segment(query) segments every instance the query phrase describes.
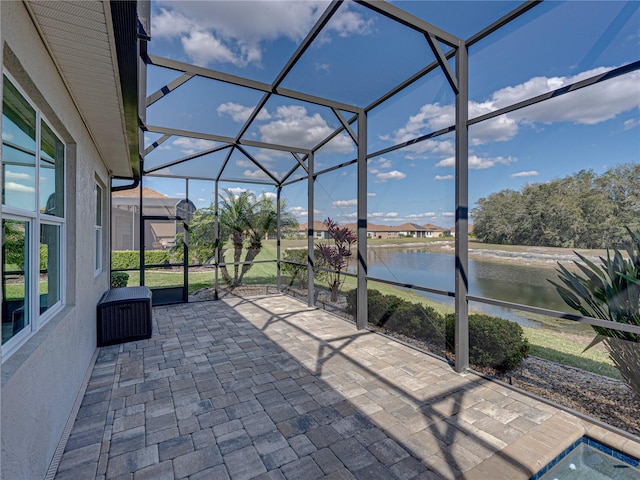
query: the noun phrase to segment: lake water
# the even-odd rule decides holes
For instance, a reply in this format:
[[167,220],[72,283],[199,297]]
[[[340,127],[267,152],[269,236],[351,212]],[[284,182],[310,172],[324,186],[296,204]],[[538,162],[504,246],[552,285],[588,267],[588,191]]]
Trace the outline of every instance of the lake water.
[[[545,267],[509,262],[497,262],[473,259],[469,259],[469,294],[473,295],[572,313],[576,313],[566,305],[547,279],[557,279],[557,274],[552,265]],[[372,277],[442,290],[455,291],[455,255],[431,252],[418,248],[368,248],[368,275]],[[510,319],[526,326],[537,327],[541,326],[540,322],[529,319],[527,313],[472,301],[470,310]],[[453,306],[454,298],[423,292],[417,292],[436,302]],[[578,330],[583,330],[584,326],[575,324]]]

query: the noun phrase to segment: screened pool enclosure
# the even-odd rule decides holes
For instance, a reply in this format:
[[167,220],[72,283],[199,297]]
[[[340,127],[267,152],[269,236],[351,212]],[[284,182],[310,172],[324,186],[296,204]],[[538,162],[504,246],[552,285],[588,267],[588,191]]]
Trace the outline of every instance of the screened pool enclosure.
[[[367,328],[367,290],[398,291],[434,302],[455,315],[455,368],[459,373],[469,367],[469,312],[484,312],[583,333],[596,326],[638,336],[640,327],[581,315],[561,301],[548,281],[557,260],[569,263],[578,244],[565,243],[558,247],[532,242],[506,242],[501,249],[478,243],[471,234],[476,227],[472,212],[490,198],[591,170],[595,176],[627,172],[628,184],[616,194],[625,197],[630,228],[640,231],[638,193],[638,107],[640,96],[639,14],[637,2],[387,2],[359,0],[318,5],[294,31],[243,38],[237,32],[260,8],[251,2],[186,4],[187,12],[178,12],[181,2],[150,4],[139,26],[140,60],[141,178],[112,180],[112,271],[127,271],[130,285],[150,285],[156,303],[187,302],[191,293],[206,288],[216,292],[226,284],[221,269],[230,275],[248,265],[242,284],[259,284],[303,296],[310,307],[316,304],[319,290],[327,290],[327,266],[317,267],[313,253],[300,265],[288,251],[313,252],[317,243],[328,240],[322,222],[329,218],[353,230],[356,238],[342,293],[355,289],[356,328]],[[277,215],[272,229],[263,232],[257,256],[246,241],[241,256],[234,255],[232,237],[221,238],[220,214],[244,192],[254,201],[269,199]],[[585,209],[560,209],[550,200],[540,210],[522,209],[521,217],[562,223],[562,217],[589,216]],[[413,246],[419,236],[401,225],[439,227],[433,243]],[[198,8],[220,9],[216,26],[197,24]],[[166,24],[172,18],[193,21],[194,28],[171,37]],[[497,263],[508,270],[490,267],[492,251],[511,252],[513,244],[524,246],[517,256],[502,255]],[[383,242],[380,225],[395,226],[394,242]],[[614,209],[602,213],[603,225],[619,214]],[[196,32],[206,48],[194,55]],[[418,251],[430,245],[438,251]]]

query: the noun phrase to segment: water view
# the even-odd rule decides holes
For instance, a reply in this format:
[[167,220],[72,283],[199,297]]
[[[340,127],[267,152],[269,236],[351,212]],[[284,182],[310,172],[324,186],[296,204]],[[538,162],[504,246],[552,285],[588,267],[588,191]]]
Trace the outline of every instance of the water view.
[[[548,280],[557,278],[554,262],[544,266],[521,263],[474,259],[469,258],[469,294],[478,296],[573,313],[577,314],[565,304]],[[368,253],[369,276],[385,280],[398,281],[419,286],[450,291],[454,291],[455,261],[454,255],[429,251],[423,248],[369,248]],[[524,326],[539,327],[543,324],[529,317],[533,315],[501,307],[475,302],[470,306],[470,310],[497,316],[515,321]],[[453,306],[453,298],[425,292],[418,293],[438,303]],[[589,330],[590,328],[576,324],[576,328]]]

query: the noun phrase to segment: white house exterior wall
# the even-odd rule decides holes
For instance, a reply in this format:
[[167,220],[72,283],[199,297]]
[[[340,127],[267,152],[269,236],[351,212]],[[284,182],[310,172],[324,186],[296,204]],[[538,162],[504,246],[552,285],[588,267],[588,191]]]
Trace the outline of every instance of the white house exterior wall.
[[[96,276],[94,270],[94,186],[96,177],[105,185],[109,185],[107,171],[77,110],[22,2],[0,2],[0,36],[2,41],[4,66],[61,135],[67,146],[66,171],[66,307],[39,330],[18,350],[2,362],[1,412],[1,477],[14,480],[44,478],[75,402],[96,351],[96,306],[102,294],[109,288],[108,268]],[[105,224],[103,240],[103,265],[108,265],[109,226]]]

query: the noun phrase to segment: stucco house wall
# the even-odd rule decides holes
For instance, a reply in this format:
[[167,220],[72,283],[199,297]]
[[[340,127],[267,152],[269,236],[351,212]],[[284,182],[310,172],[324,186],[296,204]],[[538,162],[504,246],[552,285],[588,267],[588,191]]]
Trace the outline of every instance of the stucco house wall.
[[[109,246],[108,223],[103,230],[103,272],[95,276],[95,259],[94,222],[95,206],[93,186],[97,178],[105,187],[109,185],[108,171],[99,156],[92,139],[30,17],[22,2],[0,2],[0,35],[2,43],[4,67],[53,125],[67,145],[66,162],[66,248],[66,306],[9,357],[2,359],[1,414],[2,449],[1,466],[2,478],[15,480],[44,478],[75,402],[96,351],[96,306],[102,294],[109,288],[108,257]],[[105,188],[105,200],[109,191]]]

